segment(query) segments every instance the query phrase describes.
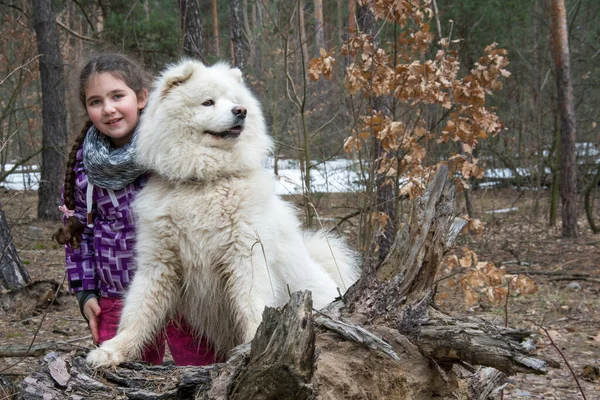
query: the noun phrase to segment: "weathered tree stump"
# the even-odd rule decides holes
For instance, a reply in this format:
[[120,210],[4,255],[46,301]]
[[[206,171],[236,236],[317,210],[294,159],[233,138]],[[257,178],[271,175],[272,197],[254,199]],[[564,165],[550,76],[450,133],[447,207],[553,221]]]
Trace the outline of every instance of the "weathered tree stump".
[[3,209],[0,207],[0,291],[5,290],[12,290],[17,289],[27,284],[31,281],[30,277],[22,262],[14,244]]
[[452,212],[454,189],[447,181],[447,169],[443,167],[421,198],[414,202],[408,223],[398,235],[388,256],[381,264],[367,264],[359,280],[346,295],[323,310],[313,313],[310,292],[295,293],[283,310],[266,309],[254,340],[233,350],[225,363],[202,367],[151,366],[137,363],[124,364],[115,369],[92,370],[86,365],[82,354],[47,354],[44,369],[33,373],[20,384],[23,399],[111,398],[150,399],[190,398],[206,400],[227,399],[334,399],[346,398],[443,399],[487,399],[502,383],[504,376],[520,372],[542,374],[546,372],[546,362],[530,356],[529,332],[494,326],[487,322],[473,319],[456,319],[437,310],[433,304],[435,272],[442,258],[464,225],[464,221],[454,218]]

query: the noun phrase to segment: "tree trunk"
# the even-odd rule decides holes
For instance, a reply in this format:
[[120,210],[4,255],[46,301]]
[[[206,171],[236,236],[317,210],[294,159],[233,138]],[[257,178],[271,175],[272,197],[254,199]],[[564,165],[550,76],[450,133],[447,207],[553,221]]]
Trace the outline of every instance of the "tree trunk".
[[349,36],[352,36],[356,34],[357,30],[357,17],[356,0],[348,0],[348,28]]
[[213,26],[213,34],[214,38],[215,54],[218,59],[220,56],[219,29],[218,20],[218,15],[217,0],[212,0],[212,4]]
[[343,4],[342,0],[337,0],[337,25],[338,45],[340,45],[341,46],[344,42],[344,27],[342,15],[343,15]]
[[297,0],[298,13],[299,33],[300,44],[302,52],[302,58],[300,59],[304,64],[302,71],[304,74],[304,70],[308,67],[309,60],[308,41],[306,31],[306,25],[304,15],[304,8],[305,10],[304,0]]
[[324,27],[323,10],[323,0],[314,0],[314,11],[315,33],[315,47],[316,45],[315,57],[319,56],[321,48],[325,49]]
[[[399,400],[412,399],[485,399],[501,383],[504,376],[520,372],[542,374],[546,372],[546,363],[529,355],[525,342],[531,334],[526,331],[493,326],[489,322],[455,319],[433,308],[433,278],[440,261],[467,221],[453,217],[454,188],[447,181],[448,168],[443,166],[423,196],[413,203],[410,222],[396,238],[388,257],[379,267],[366,266],[359,280],[346,295],[319,312],[313,313],[310,292],[295,293],[283,309],[265,308],[262,321],[252,342],[233,349],[225,363],[201,367],[150,366],[136,363],[126,363],[115,369],[91,369],[85,364],[83,351],[75,355],[52,353],[46,355],[44,364],[20,383],[21,399],[109,398],[117,393],[123,398],[148,399],[192,398],[199,399],[289,399],[392,398]],[[475,372],[470,374],[460,366],[469,365],[487,368],[467,367]]]
[[183,54],[188,57],[200,60],[204,60],[204,54],[202,34],[202,23],[201,21],[198,0],[178,0],[180,21],[180,25],[183,41]]
[[556,68],[557,97],[561,120],[561,170],[560,181],[562,208],[561,212],[562,220],[562,233],[564,237],[574,238],[578,237],[577,216],[576,157],[575,151],[576,135],[576,119],[575,115],[573,91],[570,74],[570,61],[567,22],[565,4],[564,0],[552,0],[553,50]]
[[54,13],[52,9],[50,0],[33,0],[33,22],[36,34],[37,48],[41,55],[39,65],[42,90],[42,163],[37,216],[41,219],[50,220],[59,220],[61,216],[58,206],[60,206],[61,190],[65,172],[65,159],[67,139],[67,118],[65,102],[65,93],[63,73],[63,64],[61,59],[58,35]]
[[244,56],[242,36],[242,26],[241,22],[239,0],[230,0],[229,7],[230,5],[230,23],[231,29],[230,34],[230,38],[232,49],[232,64],[243,71],[244,69]]
[[14,244],[4,212],[0,207],[0,248],[2,252],[0,256],[0,291],[9,290],[14,290],[22,287],[31,282],[30,277],[22,262]]
[[600,228],[595,224],[593,211],[594,205],[594,193],[600,183],[600,164],[598,164],[596,172],[594,176],[586,188],[584,192],[584,206],[586,214],[587,219],[591,229],[594,234],[600,233]]
[[560,165],[560,130],[558,124],[558,117],[555,113],[554,120],[554,126],[553,143],[548,158],[551,170],[551,196],[550,201],[549,224],[552,227],[556,226],[557,211],[559,195]]
[[243,31],[242,29],[244,48],[247,49],[244,59],[246,66],[250,65],[255,66],[256,64],[256,45],[253,36],[253,29],[256,25],[255,22],[251,21],[255,16],[252,12],[254,8],[255,4],[248,5],[248,0],[243,0],[242,7],[242,13],[241,17],[243,22]]

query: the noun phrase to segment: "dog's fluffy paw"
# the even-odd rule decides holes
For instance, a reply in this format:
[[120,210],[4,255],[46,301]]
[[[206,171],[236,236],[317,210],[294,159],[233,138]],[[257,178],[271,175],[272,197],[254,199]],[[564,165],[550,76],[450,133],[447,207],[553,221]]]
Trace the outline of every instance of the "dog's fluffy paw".
[[113,367],[118,365],[127,360],[126,359],[123,354],[115,349],[106,341],[101,347],[91,351],[86,358],[87,363],[94,368],[103,367]]

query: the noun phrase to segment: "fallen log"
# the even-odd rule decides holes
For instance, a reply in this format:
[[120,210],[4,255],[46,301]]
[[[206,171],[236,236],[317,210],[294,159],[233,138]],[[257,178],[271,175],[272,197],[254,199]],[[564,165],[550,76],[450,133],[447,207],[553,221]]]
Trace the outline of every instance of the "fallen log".
[[84,340],[91,341],[91,335],[87,336],[59,342],[49,342],[37,343],[29,345],[19,345],[13,344],[0,346],[0,357],[39,357],[53,351],[69,352],[82,347],[73,344]]
[[225,363],[202,367],[151,366],[139,363],[126,363],[114,369],[92,370],[85,364],[83,352],[65,354],[51,353],[45,357],[44,367],[25,378],[20,384],[22,399],[110,398],[147,399],[192,398],[205,400],[228,399],[334,399],[346,398],[443,399],[486,399],[501,387],[504,376],[519,373],[546,373],[546,362],[531,356],[530,332],[495,326],[483,320],[454,318],[439,311],[434,304],[434,278],[438,265],[464,225],[452,212],[454,189],[447,181],[447,170],[442,168],[423,196],[414,202],[408,222],[396,238],[388,257],[380,264],[367,264],[358,282],[342,297],[321,311],[313,312],[310,292],[292,293],[289,303],[281,309],[265,309],[263,320],[252,343],[235,348]]

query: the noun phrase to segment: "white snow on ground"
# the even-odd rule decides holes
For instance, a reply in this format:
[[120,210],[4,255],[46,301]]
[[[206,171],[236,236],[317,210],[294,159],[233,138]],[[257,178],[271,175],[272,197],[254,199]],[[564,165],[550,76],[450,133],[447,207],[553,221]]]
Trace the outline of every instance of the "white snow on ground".
[[[315,168],[311,169],[311,188],[313,192],[341,193],[344,192],[354,192],[363,190],[360,180],[360,176],[356,171],[357,167],[353,164],[352,160],[344,159],[332,160],[320,164]],[[278,172],[276,190],[277,194],[293,194],[302,193],[302,177],[298,162],[289,160],[280,160],[278,163]],[[273,159],[269,159],[266,167],[273,172]]]
[[[484,178],[491,179],[510,179],[514,177],[513,170],[506,168],[494,168],[492,169],[488,169],[484,171]],[[521,176],[529,176],[531,172],[526,169],[522,168],[518,168],[517,171]]]
[[499,214],[508,213],[513,211],[517,211],[520,209],[517,207],[511,207],[513,208],[509,208],[493,210],[486,211],[486,213],[491,214]]
[[[40,178],[39,167],[37,166],[18,166],[15,171],[15,172],[7,176],[4,181],[0,183],[0,186],[10,190],[38,190]],[[14,164],[5,164],[4,171],[10,171],[14,166]]]
[[[334,193],[359,192],[365,189],[361,183],[360,168],[358,164],[348,159],[336,159],[320,163],[313,161],[313,165],[318,164],[315,168],[311,169],[311,186],[312,192]],[[278,163],[278,172],[276,190],[277,194],[295,194],[302,193],[302,179],[299,161],[280,159]],[[35,190],[39,189],[40,174],[37,166],[25,167],[18,167],[16,171],[0,183],[2,187],[12,190]],[[489,179],[508,179],[513,178],[512,170],[503,168],[484,170],[484,178]],[[268,170],[273,171],[274,158],[268,158],[264,165]],[[493,186],[499,182],[481,182],[480,187]],[[529,170],[521,168],[517,171],[523,176],[529,176]],[[5,171],[9,170],[14,166],[6,163]]]

